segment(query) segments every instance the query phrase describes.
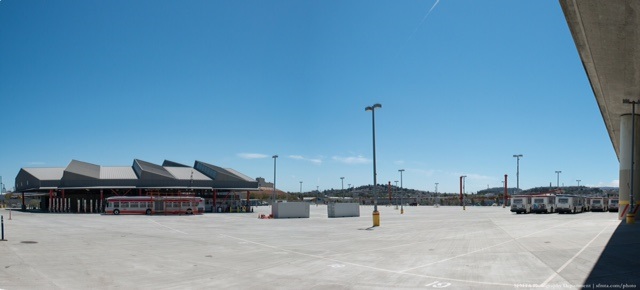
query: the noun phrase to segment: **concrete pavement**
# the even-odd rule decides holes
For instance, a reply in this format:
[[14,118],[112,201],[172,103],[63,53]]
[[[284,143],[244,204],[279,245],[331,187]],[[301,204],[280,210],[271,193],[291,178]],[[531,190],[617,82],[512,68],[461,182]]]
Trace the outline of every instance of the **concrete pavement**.
[[[620,224],[615,213],[549,214],[516,215],[500,207],[467,207],[465,211],[458,207],[405,207],[404,215],[393,207],[380,207],[381,227],[372,228],[371,206],[362,206],[360,218],[327,218],[327,207],[311,205],[311,218],[264,220],[256,218],[261,213],[270,214],[270,207],[257,207],[254,213],[210,214],[191,216],[112,216],[93,214],[58,214],[13,212],[11,221],[7,210],[0,210],[5,222],[5,242],[0,242],[0,289],[150,289],[204,289],[430,289],[437,288],[460,289],[525,289],[540,286],[546,288],[579,289],[589,280],[592,284],[585,287],[597,289],[596,283],[624,283],[640,287],[639,276],[614,277],[600,270],[596,281],[592,272],[616,261],[601,261],[601,255]],[[638,237],[640,223],[624,233]]]

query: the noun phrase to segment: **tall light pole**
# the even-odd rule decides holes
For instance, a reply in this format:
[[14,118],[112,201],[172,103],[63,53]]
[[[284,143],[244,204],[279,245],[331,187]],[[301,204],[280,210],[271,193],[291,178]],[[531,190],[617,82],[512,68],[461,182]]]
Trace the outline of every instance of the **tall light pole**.
[[302,189],[303,181],[298,182],[300,183],[300,193],[302,196]]
[[634,157],[635,147],[635,134],[636,136],[635,127],[635,105],[640,103],[638,100],[631,101],[628,99],[624,99],[622,103],[628,104],[632,104],[632,127],[631,154],[630,189],[629,210],[627,214],[626,219],[627,224],[633,224],[635,221],[635,216],[634,211],[635,213],[634,192],[634,171],[635,161]]
[[517,158],[517,171],[516,175],[517,179],[517,186],[516,191],[520,190],[519,189],[519,160],[522,156],[523,158],[523,154],[514,154],[513,157]]
[[272,205],[275,204],[276,200],[276,161],[278,157],[278,155],[273,155],[272,157],[274,161],[274,177],[273,192],[272,201]]
[[400,169],[398,170],[400,173],[401,178],[400,182],[401,186],[400,187],[402,190],[403,186],[403,171],[404,173],[405,169]]
[[576,180],[579,188],[580,185],[580,181],[582,180],[577,179],[579,180]]
[[382,108],[381,104],[377,103],[373,105],[365,107],[365,111],[372,111],[372,120],[373,154],[373,189],[374,201],[373,222],[373,226],[379,226],[380,224],[379,217],[379,213],[377,207],[378,203],[376,191],[377,181],[376,170],[376,166],[375,131],[375,108]]
[[435,183],[435,190],[436,200],[434,201],[437,205],[438,203],[438,187],[439,183]]
[[342,192],[343,190],[344,192],[344,178],[346,177],[340,177],[341,181]]
[[460,200],[463,207],[463,210],[466,210],[466,207],[464,203],[464,196],[463,194],[465,190],[465,178],[468,176],[464,175],[462,176],[460,176]]
[[562,174],[562,171],[555,171],[555,172],[557,175],[557,186],[559,189],[559,176],[561,172]]

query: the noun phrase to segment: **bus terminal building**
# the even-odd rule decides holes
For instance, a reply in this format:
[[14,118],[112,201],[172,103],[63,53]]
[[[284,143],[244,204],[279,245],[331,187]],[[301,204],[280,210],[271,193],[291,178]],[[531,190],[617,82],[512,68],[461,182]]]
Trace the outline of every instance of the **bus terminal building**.
[[104,199],[111,196],[164,196],[191,195],[205,198],[206,211],[229,212],[248,209],[250,192],[258,190],[258,181],[230,168],[223,168],[196,160],[193,167],[166,160],[160,165],[136,159],[131,166],[102,166],[76,160],[72,160],[67,167],[41,168],[21,168],[15,180],[16,193],[21,194],[22,200],[22,210],[26,209],[25,195],[40,197],[40,208],[45,211],[54,212],[96,213],[104,211]]

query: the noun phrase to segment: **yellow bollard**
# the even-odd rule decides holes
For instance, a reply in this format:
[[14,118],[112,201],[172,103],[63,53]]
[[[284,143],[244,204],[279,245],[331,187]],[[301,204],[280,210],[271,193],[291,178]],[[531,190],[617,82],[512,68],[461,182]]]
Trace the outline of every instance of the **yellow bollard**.
[[401,212],[399,213],[404,214],[404,210],[402,206],[401,207]]
[[634,224],[635,220],[635,214],[629,213],[628,213],[626,217],[626,223],[629,224]]
[[374,211],[373,214],[373,225],[374,227],[379,226],[380,226],[380,218],[379,213],[378,211]]

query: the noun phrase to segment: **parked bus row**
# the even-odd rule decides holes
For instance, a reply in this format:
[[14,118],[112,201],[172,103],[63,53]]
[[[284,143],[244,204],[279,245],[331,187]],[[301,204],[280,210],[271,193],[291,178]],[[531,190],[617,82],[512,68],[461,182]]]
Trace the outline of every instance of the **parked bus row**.
[[544,194],[542,195],[523,195],[511,197],[511,212],[528,214],[526,213],[578,213],[587,211],[614,212],[618,212],[618,198],[594,197],[586,197],[575,195],[564,195]]
[[205,209],[205,203],[203,198],[191,196],[114,196],[106,199],[105,213],[114,215],[125,214],[144,214],[148,215],[159,214],[202,214]]

